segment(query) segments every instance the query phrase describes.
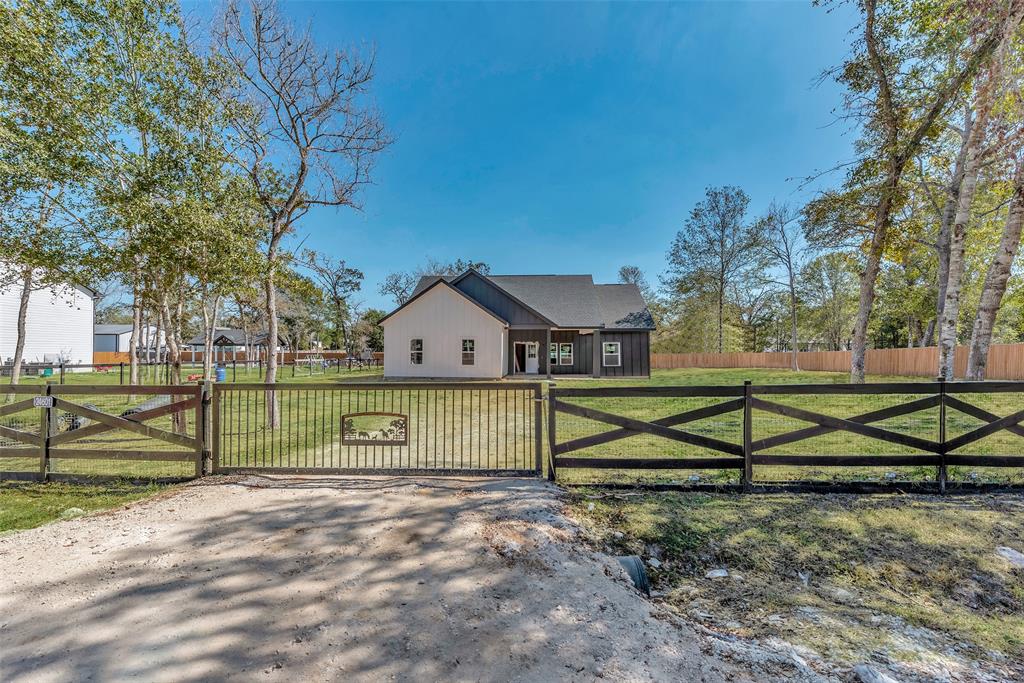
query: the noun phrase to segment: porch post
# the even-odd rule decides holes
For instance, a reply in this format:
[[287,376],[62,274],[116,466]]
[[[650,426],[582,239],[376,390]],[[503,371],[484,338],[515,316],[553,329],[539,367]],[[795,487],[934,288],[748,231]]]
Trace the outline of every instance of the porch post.
[[601,377],[601,362],[602,358],[601,339],[601,331],[596,329],[593,331],[592,368],[592,377],[597,378]]
[[549,326],[546,330],[546,340],[545,349],[543,350],[544,356],[542,357],[546,358],[546,376],[549,381],[552,378],[550,349],[551,343],[551,329]]

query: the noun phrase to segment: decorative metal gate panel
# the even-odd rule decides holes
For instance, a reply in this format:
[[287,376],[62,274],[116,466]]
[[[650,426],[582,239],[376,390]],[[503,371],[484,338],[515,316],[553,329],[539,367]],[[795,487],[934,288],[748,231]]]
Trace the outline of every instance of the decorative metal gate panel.
[[215,473],[264,472],[295,473],[457,473],[538,475],[542,466],[541,427],[542,396],[540,383],[387,383],[363,384],[337,383],[305,384],[219,384],[214,386],[212,409],[213,467]]

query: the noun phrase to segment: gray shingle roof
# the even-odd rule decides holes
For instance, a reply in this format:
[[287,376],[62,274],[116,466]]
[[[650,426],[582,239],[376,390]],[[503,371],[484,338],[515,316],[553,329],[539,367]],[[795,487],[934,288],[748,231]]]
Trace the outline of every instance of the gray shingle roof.
[[591,275],[501,275],[486,277],[501,288],[559,326],[564,327],[596,328],[601,326],[603,321]]
[[439,278],[444,279],[447,283],[454,279],[455,277],[438,275],[431,275],[422,275],[419,279],[413,291],[410,295],[410,299],[415,297],[432,284]]
[[134,327],[130,324],[98,324],[94,326],[94,334],[107,335],[117,335],[131,332]]
[[639,289],[635,284],[605,284],[595,286],[604,322],[606,328],[639,328],[654,329],[654,321]]
[[[632,284],[595,284],[591,275],[489,275],[484,277],[512,296],[561,327],[621,329],[654,329],[654,322],[638,287]],[[449,282],[457,278],[449,276],[423,275],[413,291],[413,297],[432,284],[440,277]]]
[[[243,330],[234,328],[215,328],[214,341],[215,345],[245,346],[245,334]],[[205,344],[204,333],[200,333],[184,343],[194,346],[201,346]],[[262,332],[253,335],[251,343],[258,345],[265,344],[267,337],[266,332]]]

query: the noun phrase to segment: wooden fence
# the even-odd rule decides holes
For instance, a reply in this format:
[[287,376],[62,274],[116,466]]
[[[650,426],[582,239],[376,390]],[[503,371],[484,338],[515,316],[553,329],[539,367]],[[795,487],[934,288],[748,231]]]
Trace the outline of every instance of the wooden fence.
[[[244,351],[225,351],[214,351],[214,362],[252,362],[265,361],[266,354],[262,352],[254,352],[247,355]],[[97,365],[116,365],[130,362],[130,356],[128,352],[93,352],[93,363]],[[278,354],[279,361],[283,364],[293,364],[297,358],[301,361],[315,356],[317,352],[311,351],[301,351],[299,352],[286,352]],[[318,352],[320,356],[326,360],[344,360],[348,358],[348,354],[344,351],[331,350]],[[202,362],[204,355],[202,351],[182,351],[182,363]],[[383,361],[383,353],[376,351],[373,355],[374,360]]]
[[603,476],[603,482],[624,483],[632,480],[631,470],[734,470],[745,488],[770,481],[756,476],[755,468],[868,468],[934,468],[937,489],[945,491],[951,467],[1024,468],[1024,410],[1020,410],[1024,382],[938,382],[911,383],[754,385],[629,387],[551,388],[548,395],[549,478],[567,470],[616,471],[611,480]]
[[[773,352],[757,353],[739,352],[735,353],[653,353],[651,367],[655,369],[690,368],[767,368],[790,369],[792,355],[788,352]],[[868,375],[889,376],[913,376],[936,377],[938,368],[938,347],[913,348],[871,349],[866,353],[866,371]],[[1024,344],[991,345],[985,379],[1012,380],[1024,380]],[[798,362],[801,370],[815,371],[850,372],[851,351],[798,352]],[[968,348],[961,346],[956,349],[955,376],[961,378],[965,375]]]

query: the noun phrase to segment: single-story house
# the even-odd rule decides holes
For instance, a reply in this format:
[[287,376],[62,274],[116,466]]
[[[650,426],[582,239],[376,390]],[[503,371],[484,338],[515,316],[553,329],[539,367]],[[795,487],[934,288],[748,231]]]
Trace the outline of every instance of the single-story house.
[[[237,358],[241,359],[246,350],[246,334],[244,330],[235,328],[214,328],[213,357],[215,361],[230,360],[238,354]],[[255,354],[263,354],[266,350],[268,336],[266,332],[260,332],[252,335],[249,339],[250,350]],[[205,348],[205,338],[203,333],[200,333],[186,342],[189,350],[201,354]],[[279,336],[276,352],[283,350],[286,346]]]
[[[89,364],[93,362],[93,329],[96,292],[88,287],[67,285],[63,287],[48,287],[36,289],[30,293],[26,315],[26,330],[23,361],[26,365],[57,364]],[[13,277],[4,286],[0,286],[0,365],[12,364],[17,341],[17,325],[23,282],[20,277]]]
[[650,372],[650,334],[655,325],[639,288],[631,284],[595,284],[591,275],[483,275],[473,269],[455,277],[423,276],[409,299],[380,321],[384,332],[384,374],[386,378],[499,378],[511,375],[581,375],[599,377],[649,376]]
[[[94,328],[94,352],[129,352],[132,329],[132,324],[96,324]],[[157,328],[153,325],[143,325],[140,330],[139,350],[144,353],[147,349],[155,350],[157,339]],[[160,344],[162,348],[163,334],[161,331],[159,338]]]

